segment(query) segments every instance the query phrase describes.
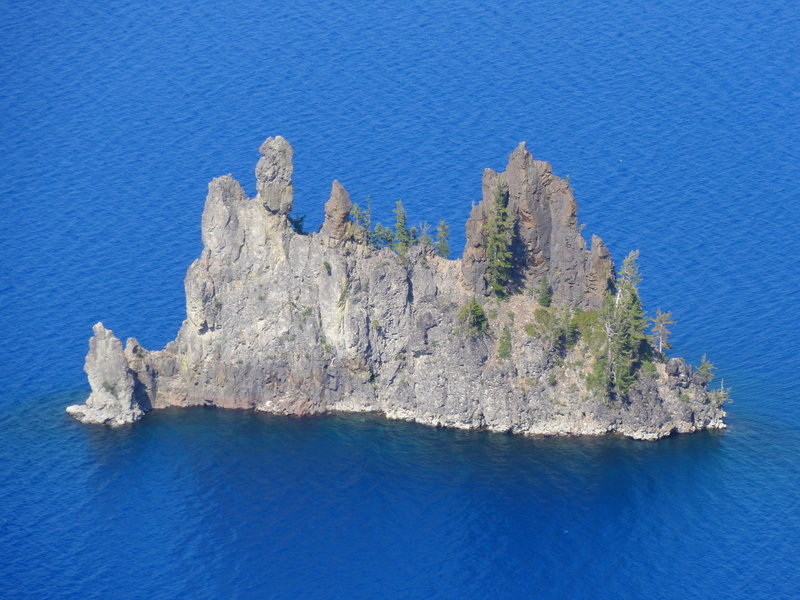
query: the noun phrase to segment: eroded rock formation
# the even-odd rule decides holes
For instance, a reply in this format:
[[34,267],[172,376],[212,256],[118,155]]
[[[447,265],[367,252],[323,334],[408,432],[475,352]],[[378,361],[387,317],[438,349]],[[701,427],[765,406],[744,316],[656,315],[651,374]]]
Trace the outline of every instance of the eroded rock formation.
[[[515,217],[513,285],[522,293],[545,275],[552,286],[555,305],[585,309],[598,308],[614,268],[609,253],[597,236],[588,250],[577,224],[577,208],[568,183],[552,174],[550,164],[534,160],[522,143],[512,154],[504,174],[486,170],[483,179],[483,201],[473,208],[467,227],[467,242],[463,259],[449,260],[436,256],[429,247],[414,246],[402,257],[389,248],[377,249],[366,243],[366,231],[350,219],[350,195],[335,181],[320,233],[297,235],[288,219],[292,203],[292,147],[281,137],[267,139],[256,169],[258,195],[251,199],[230,175],[210,182],[202,223],[203,250],[186,275],[186,318],[175,340],[161,350],[148,351],[129,338],[125,351],[110,331],[97,324],[85,366],[93,392],[85,405],[68,407],[69,412],[82,421],[115,425],[136,420],[148,410],[172,406],[209,405],[300,415],[331,411],[380,412],[390,417],[436,425],[538,434],[597,434],[615,432],[642,439],[723,426],[724,411],[710,400],[705,383],[680,358],[657,364],[654,373],[641,378],[625,399],[611,401],[587,388],[588,349],[580,343],[556,356],[550,343],[524,328],[538,304],[531,294],[517,293],[502,302],[486,297],[484,226],[497,184],[508,186],[508,207]],[[481,298],[490,316],[490,335],[468,335],[458,317],[459,308],[473,296]],[[500,332],[507,332],[510,351],[498,351]]]
[[613,270],[610,254],[600,238],[593,235],[591,252],[587,252],[586,243],[577,224],[577,206],[568,182],[553,175],[551,164],[535,160],[522,142],[510,156],[506,171],[501,174],[486,168],[483,177],[483,201],[473,208],[467,223],[467,239],[462,262],[462,271],[469,286],[479,295],[487,295],[486,270],[486,225],[493,202],[495,189],[502,187],[508,191],[508,211],[515,216],[514,273],[513,285],[520,289],[532,287],[543,277],[547,278],[556,300],[584,309],[599,308]]
[[119,339],[101,323],[96,323],[93,328],[94,334],[89,343],[90,348],[86,357],[84,369],[88,377],[92,392],[84,405],[72,405],[67,408],[67,412],[82,421],[88,423],[120,425],[132,422],[141,418],[150,407],[147,399],[137,397],[135,393],[135,383],[136,371],[131,369]]

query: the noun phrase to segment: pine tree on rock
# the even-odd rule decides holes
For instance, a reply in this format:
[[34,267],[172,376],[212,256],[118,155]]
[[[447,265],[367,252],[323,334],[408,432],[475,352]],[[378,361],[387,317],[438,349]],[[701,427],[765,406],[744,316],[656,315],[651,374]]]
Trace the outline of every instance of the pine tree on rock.
[[436,234],[435,251],[437,255],[448,260],[450,254],[449,243],[449,230],[445,220],[440,220],[438,225]]
[[407,226],[407,217],[402,202],[398,200],[394,212],[396,218],[395,222],[394,237],[394,248],[400,256],[405,256],[409,247],[413,244],[413,235]]
[[624,261],[622,267],[613,283],[613,288],[607,291],[601,311],[601,321],[604,335],[603,346],[596,361],[592,381],[595,387],[610,397],[623,397],[635,382],[638,368],[641,364],[646,342],[645,328],[646,322],[638,292],[638,286],[641,280],[637,263],[638,251],[632,251]]
[[430,234],[431,225],[427,222],[422,221],[416,228],[419,233],[416,242],[421,246],[429,248],[433,247],[434,242],[432,237]]
[[365,241],[369,244],[374,246],[376,245],[372,228],[371,207],[371,197],[368,196],[366,200],[366,208],[362,209],[357,203],[354,203],[351,212],[351,217],[354,222],[362,227],[366,232],[367,239]]
[[664,312],[659,308],[655,317],[652,321],[652,339],[658,353],[661,354],[672,347],[669,343],[669,337],[671,333],[667,326],[676,324],[672,319],[672,315],[670,311]]
[[498,185],[494,191],[491,211],[485,227],[487,264],[486,279],[490,290],[495,296],[504,297],[508,295],[512,271],[512,253],[511,249],[515,225],[515,216],[508,213],[508,190],[506,186]]

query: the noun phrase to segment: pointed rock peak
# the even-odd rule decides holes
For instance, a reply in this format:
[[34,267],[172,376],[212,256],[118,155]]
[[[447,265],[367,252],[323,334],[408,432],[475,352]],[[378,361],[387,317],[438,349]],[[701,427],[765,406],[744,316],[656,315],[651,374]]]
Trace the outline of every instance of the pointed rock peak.
[[116,425],[130,423],[140,418],[145,413],[134,397],[134,381],[129,369],[121,343],[111,331],[107,329],[99,322],[93,326],[94,337],[90,339],[88,352],[84,366],[92,391],[85,404],[68,406],[67,412],[83,422]]
[[287,215],[291,212],[293,197],[292,177],[293,169],[292,161],[293,155],[293,150],[290,144],[281,136],[268,138],[260,147],[260,151],[263,156],[258,162],[255,172],[257,182],[258,198],[270,212],[278,214]]
[[598,254],[600,256],[609,256],[610,254],[608,249],[601,238],[594,233],[591,238],[591,251]]
[[512,153],[512,155],[532,155],[528,149],[525,141],[521,141]]
[[100,340],[109,340],[107,339],[115,340],[117,339],[113,331],[105,327],[102,322],[97,322],[92,329],[94,336]]
[[325,220],[322,227],[322,232],[331,237],[344,240],[347,235],[347,226],[349,222],[350,212],[353,206],[348,193],[342,185],[336,179],[332,185],[331,194],[329,199],[325,205]]
[[527,163],[533,160],[533,157],[526,145],[526,142],[522,141],[518,145],[515,149],[509,156],[509,164],[514,163]]
[[353,207],[348,193],[338,180],[334,180],[332,184],[331,193],[328,203],[326,203],[326,211],[329,204],[333,203],[337,205],[347,205]]
[[532,155],[527,148],[525,142],[521,142],[510,155],[506,170],[509,178],[509,184],[512,185],[518,181],[524,181],[535,178],[534,170],[532,168],[535,162]]

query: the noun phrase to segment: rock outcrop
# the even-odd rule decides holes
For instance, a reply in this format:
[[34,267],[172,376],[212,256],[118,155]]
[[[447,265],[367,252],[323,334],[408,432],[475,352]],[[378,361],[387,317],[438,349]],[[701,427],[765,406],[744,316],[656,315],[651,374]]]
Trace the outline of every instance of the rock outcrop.
[[476,294],[483,296],[489,293],[486,278],[486,226],[494,201],[495,190],[499,187],[508,192],[508,210],[515,218],[512,283],[518,289],[535,286],[542,277],[546,277],[556,300],[584,309],[599,308],[614,267],[609,252],[599,237],[593,235],[591,252],[587,252],[586,243],[577,224],[577,206],[568,182],[555,176],[549,163],[535,160],[522,142],[510,156],[508,166],[503,174],[486,168],[483,177],[483,201],[473,208],[467,224],[467,238],[462,265],[463,275]]
[[85,361],[84,369],[88,377],[92,392],[84,405],[74,405],[67,407],[67,412],[83,422],[116,426],[134,422],[143,416],[149,408],[149,404],[142,405],[135,392],[135,371],[131,370],[119,339],[101,323],[96,323],[93,328],[94,335],[89,342],[90,348]]
[[[131,337],[124,352],[120,341],[98,323],[85,366],[93,392],[85,405],[68,407],[70,414],[86,422],[125,423],[140,418],[147,410],[173,406],[208,405],[299,415],[338,411],[369,412],[435,425],[537,434],[622,434],[642,439],[723,426],[723,409],[710,400],[705,383],[680,358],[658,363],[624,398],[611,400],[591,390],[586,382],[591,354],[583,342],[556,352],[551,342],[525,328],[538,304],[528,290],[544,275],[549,279],[556,307],[589,310],[600,306],[614,267],[608,250],[596,236],[589,251],[577,225],[577,208],[568,183],[553,175],[549,164],[533,160],[523,143],[512,153],[505,173],[484,172],[483,201],[474,208],[467,225],[467,243],[462,260],[449,260],[435,255],[430,247],[412,246],[402,257],[389,248],[378,249],[367,243],[366,231],[351,220],[349,194],[335,181],[320,233],[296,234],[288,219],[292,203],[292,148],[282,137],[267,139],[256,169],[258,195],[251,199],[230,175],[210,182],[202,223],[203,251],[186,273],[186,318],[175,340],[161,350],[146,351]],[[513,280],[519,292],[502,301],[486,297],[485,224],[497,184],[508,186],[508,210],[515,216]],[[489,313],[489,334],[466,331],[458,309],[476,295]]]

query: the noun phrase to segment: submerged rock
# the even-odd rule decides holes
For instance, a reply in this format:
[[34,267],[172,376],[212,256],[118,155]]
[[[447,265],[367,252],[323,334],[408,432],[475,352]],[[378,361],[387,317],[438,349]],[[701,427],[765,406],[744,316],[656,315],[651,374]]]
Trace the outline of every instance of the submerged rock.
[[[724,410],[710,401],[705,381],[680,359],[657,363],[623,398],[610,399],[586,385],[592,356],[585,342],[555,350],[552,341],[528,327],[538,306],[533,288],[544,276],[549,283],[557,310],[598,309],[615,271],[609,251],[596,235],[589,250],[577,222],[577,207],[568,183],[552,174],[550,164],[534,160],[523,143],[511,155],[505,173],[484,172],[482,202],[474,207],[467,223],[467,241],[462,260],[448,260],[435,255],[430,247],[413,246],[401,254],[370,244],[366,230],[352,221],[350,195],[335,181],[319,234],[296,234],[287,218],[292,206],[292,148],[282,137],[266,140],[256,171],[258,195],[251,199],[230,175],[210,182],[202,221],[203,250],[186,275],[186,318],[176,338],[162,350],[147,351],[131,338],[124,352],[118,339],[98,323],[85,366],[93,391],[85,405],[68,407],[70,414],[83,421],[119,424],[138,420],[147,410],[175,406],[208,405],[300,415],[331,411],[380,412],[390,417],[434,425],[536,434],[601,434],[614,432],[645,440],[676,433],[723,427]],[[488,297],[486,226],[498,184],[508,191],[508,212],[514,216],[512,283],[514,294],[502,301]],[[488,332],[470,331],[459,317],[459,309],[476,296],[488,314]]]

